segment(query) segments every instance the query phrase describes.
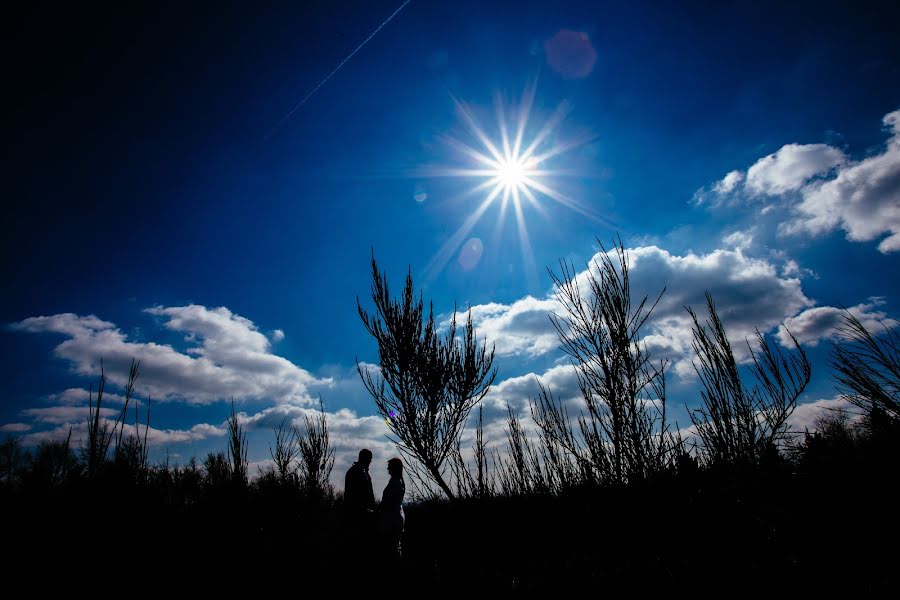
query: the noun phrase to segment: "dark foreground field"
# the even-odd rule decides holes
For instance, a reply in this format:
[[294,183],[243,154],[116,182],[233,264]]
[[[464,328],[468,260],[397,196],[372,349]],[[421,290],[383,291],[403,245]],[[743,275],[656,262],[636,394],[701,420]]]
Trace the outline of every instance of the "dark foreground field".
[[374,547],[347,546],[339,497],[315,500],[281,488],[197,488],[191,497],[173,488],[128,485],[98,487],[76,482],[47,489],[3,489],[5,582],[22,582],[31,595],[45,589],[110,596],[118,589],[125,593],[208,594],[216,590],[304,595],[339,594],[358,587],[362,593],[410,596],[521,591],[565,593],[583,590],[593,596],[621,597],[668,596],[765,597],[805,594],[887,597],[898,590],[897,555],[898,540],[896,443],[889,448],[865,448],[847,452],[806,452],[801,461],[783,461],[753,472],[688,471],[621,488],[572,490],[559,497],[537,495],[409,503],[402,561],[386,561]]

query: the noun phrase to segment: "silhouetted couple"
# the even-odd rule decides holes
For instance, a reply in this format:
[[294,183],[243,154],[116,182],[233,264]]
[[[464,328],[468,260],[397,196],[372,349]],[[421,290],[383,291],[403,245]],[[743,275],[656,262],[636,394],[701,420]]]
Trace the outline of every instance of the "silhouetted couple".
[[403,464],[399,458],[393,458],[388,461],[387,468],[391,478],[384,489],[380,505],[376,505],[371,479],[368,470],[372,460],[372,452],[367,449],[359,451],[358,461],[349,468],[345,478],[344,501],[347,550],[354,556],[366,555],[374,549],[377,558],[387,562],[398,561],[401,555],[401,539],[405,522],[405,517],[402,505],[405,493],[405,484],[403,478]]

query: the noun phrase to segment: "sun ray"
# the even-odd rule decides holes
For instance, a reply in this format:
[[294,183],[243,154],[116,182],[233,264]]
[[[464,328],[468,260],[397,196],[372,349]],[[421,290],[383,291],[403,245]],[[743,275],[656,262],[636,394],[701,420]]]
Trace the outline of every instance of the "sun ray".
[[616,226],[612,221],[601,216],[576,200],[535,180],[529,180],[525,183],[534,189],[559,203],[573,210],[599,224],[611,227]]
[[512,203],[516,214],[517,231],[519,239],[525,270],[526,280],[530,289],[537,288],[537,275],[535,265],[534,256],[520,200],[518,188],[513,188],[512,193],[513,199]]
[[500,239],[509,202],[509,190],[505,189],[502,197],[498,216],[492,237],[492,242],[497,243]]
[[532,106],[536,89],[535,83],[527,86],[523,97],[522,104],[518,112],[518,123],[513,150],[513,156],[520,156],[521,145],[524,136],[525,130]]
[[530,188],[526,186],[522,188],[522,193],[528,201],[530,206],[537,210],[546,221],[552,225],[553,221],[549,212],[538,200]]
[[563,102],[556,110],[549,120],[545,123],[526,148],[520,155],[524,157],[529,157],[537,149],[562,121],[568,112],[569,108],[568,103]]
[[534,160],[540,163],[559,155],[589,143],[596,139],[596,135],[585,134],[563,143],[557,144],[541,154],[533,156]]
[[506,118],[504,113],[502,101],[498,95],[495,100],[498,121],[501,137],[501,142],[503,150],[503,157],[506,162],[510,161],[513,156],[510,145],[509,137],[506,122]]
[[461,101],[455,100],[458,109],[464,120],[471,130],[475,133],[479,140],[491,154],[497,162],[504,160],[503,157],[499,152],[491,140],[487,136],[477,122],[474,116],[468,108]]
[[443,269],[449,261],[451,257],[465,241],[466,237],[474,227],[487,209],[493,202],[502,190],[500,186],[494,186],[493,190],[489,193],[477,208],[442,246],[438,252],[425,267],[425,283],[430,283]]

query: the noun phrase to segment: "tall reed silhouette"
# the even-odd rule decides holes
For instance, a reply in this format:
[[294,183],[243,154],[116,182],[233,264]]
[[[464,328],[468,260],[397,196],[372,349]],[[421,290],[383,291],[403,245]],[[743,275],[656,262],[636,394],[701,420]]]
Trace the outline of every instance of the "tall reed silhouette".
[[870,332],[855,315],[847,311],[842,318],[838,340],[833,347],[831,363],[839,389],[848,402],[862,410],[865,415],[875,415],[879,412],[891,420],[900,421],[900,334],[884,322],[880,323],[880,331]]
[[787,354],[757,331],[757,350],[746,341],[752,364],[750,369],[757,383],[749,387],[743,380],[723,324],[715,308],[712,296],[706,292],[708,318],[703,325],[692,308],[686,308],[693,321],[693,347],[699,362],[693,364],[702,385],[700,407],[691,412],[691,420],[702,445],[703,457],[710,465],[757,466],[763,459],[777,455],[777,444],[783,440],[787,432],[787,422],[811,376],[811,367],[805,352],[793,335],[788,331],[796,351]]
[[[682,445],[679,435],[671,429],[666,415],[665,360],[653,361],[641,339],[641,331],[665,290],[648,306],[647,297],[633,303],[631,293],[627,252],[619,239],[610,252],[598,241],[602,251],[580,276],[571,263],[560,261],[560,274],[550,272],[561,313],[550,316],[559,338],[561,347],[573,364],[586,410],[572,420],[564,402],[554,396],[551,389],[539,382],[540,394],[531,404],[533,418],[543,434],[547,454],[561,479],[570,479],[576,471],[593,482],[619,484],[642,479],[671,467]],[[562,449],[577,461],[578,469],[574,471],[559,453]]]

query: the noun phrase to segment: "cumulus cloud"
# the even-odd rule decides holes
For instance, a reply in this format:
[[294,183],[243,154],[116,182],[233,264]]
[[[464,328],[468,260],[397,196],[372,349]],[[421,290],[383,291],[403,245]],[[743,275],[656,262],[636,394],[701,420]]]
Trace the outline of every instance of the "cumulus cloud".
[[798,190],[814,177],[828,172],[846,161],[846,157],[842,151],[825,144],[787,144],[776,152],[760,159],[746,171],[745,188],[753,195],[778,195]]
[[[535,356],[544,354],[556,348],[558,344],[556,332],[549,319],[549,314],[559,309],[559,305],[551,298],[539,299],[527,296],[510,304],[490,303],[471,307],[473,322],[480,337],[484,336],[489,346],[494,343],[497,356],[511,356],[518,355]],[[464,321],[466,313],[458,313],[457,318],[458,322]]]
[[524,410],[529,404],[529,399],[536,397],[539,391],[539,383],[549,388],[554,395],[564,401],[579,401],[581,397],[575,368],[570,363],[551,367],[543,373],[530,373],[526,375],[508,378],[493,386],[485,398],[484,403],[490,412],[489,419],[505,415],[507,405],[518,411]]
[[[786,328],[795,336],[800,343],[815,346],[822,340],[835,338],[846,314],[843,309],[829,306],[808,308],[795,316],[787,318],[779,329],[777,335],[780,342],[784,345],[790,344],[790,337]],[[876,332],[881,330],[882,325],[889,327],[897,327],[898,321],[888,318],[886,313],[876,309],[884,304],[884,299],[876,297],[864,303],[848,308],[849,313],[856,317],[869,331]]]
[[[689,358],[691,350],[691,320],[684,307],[691,306],[701,315],[705,304],[704,291],[711,291],[720,315],[734,341],[753,336],[756,328],[769,332],[784,320],[813,305],[803,292],[799,278],[782,276],[775,264],[765,259],[749,257],[740,249],[718,249],[709,253],[676,255],[656,246],[643,246],[628,249],[632,298],[638,301],[646,295],[651,303],[666,288],[644,331],[644,341],[657,358],[671,358],[678,375],[689,376],[693,373]],[[477,326],[479,333],[487,332],[487,341],[496,343],[499,353],[526,355],[530,357],[547,354],[557,349],[558,341],[555,329],[547,316],[550,312],[563,313],[553,295],[541,300],[528,297],[508,305],[494,303],[472,307],[473,315],[479,315]],[[587,276],[586,268],[575,276],[583,282]],[[735,343],[737,353],[743,352],[742,344]],[[594,264],[602,257],[597,253],[590,263]]]
[[246,399],[252,398],[303,404],[312,403],[308,388],[315,384],[329,384],[328,380],[318,379],[307,371],[272,352],[269,340],[252,322],[223,307],[212,309],[197,305],[176,307],[155,307],[146,309],[147,313],[162,318],[164,328],[183,334],[188,348],[182,352],[167,344],[130,340],[116,325],[93,316],[81,316],[70,313],[28,318],[12,326],[16,330],[39,333],[45,332],[61,334],[68,338],[54,349],[56,355],[69,361],[77,374],[88,376],[99,375],[99,360],[103,358],[108,381],[121,387],[125,384],[131,359],[141,360],[140,390],[159,400],[181,400],[189,403],[204,404],[225,398]]
[[722,240],[726,247],[745,250],[751,247],[754,239],[753,230],[737,230],[723,237]]
[[724,178],[715,184],[714,189],[716,192],[724,194],[730,193],[735,190],[738,185],[744,180],[744,174],[738,170],[732,170]]
[[[668,356],[673,360],[675,371],[683,377],[694,373],[690,363],[691,335],[691,321],[683,307],[693,307],[702,317],[705,303],[704,291],[710,291],[731,339],[735,342],[753,336],[756,329],[768,332],[786,318],[813,304],[804,294],[799,279],[781,277],[775,265],[764,259],[748,257],[739,250],[718,249],[707,254],[676,256],[655,246],[629,249],[632,263],[629,271],[632,287],[632,297],[654,296],[665,285],[666,291],[656,308],[653,321],[648,323],[647,346],[659,356]],[[742,344],[735,343],[735,350],[743,356]]]
[[884,122],[893,134],[883,152],[847,166],[839,171],[834,179],[810,185],[803,189],[802,200],[796,207],[796,216],[781,228],[787,233],[804,232],[813,235],[821,235],[839,228],[843,230],[850,241],[870,241],[888,234],[878,245],[879,252],[886,253],[900,250],[900,110],[884,116]]
[[[779,232],[785,235],[804,234],[819,237],[841,228],[850,241],[865,242],[882,238],[877,248],[884,254],[900,250],[900,110],[885,115],[883,122],[890,135],[883,151],[858,161],[850,160],[840,149],[824,144],[787,144],[776,152],[760,159],[745,172],[733,171],[708,188],[701,188],[694,196],[695,203],[717,206],[743,199],[748,201],[764,197],[786,204],[790,214],[779,226]],[[772,211],[775,207],[768,203],[762,213]]]

